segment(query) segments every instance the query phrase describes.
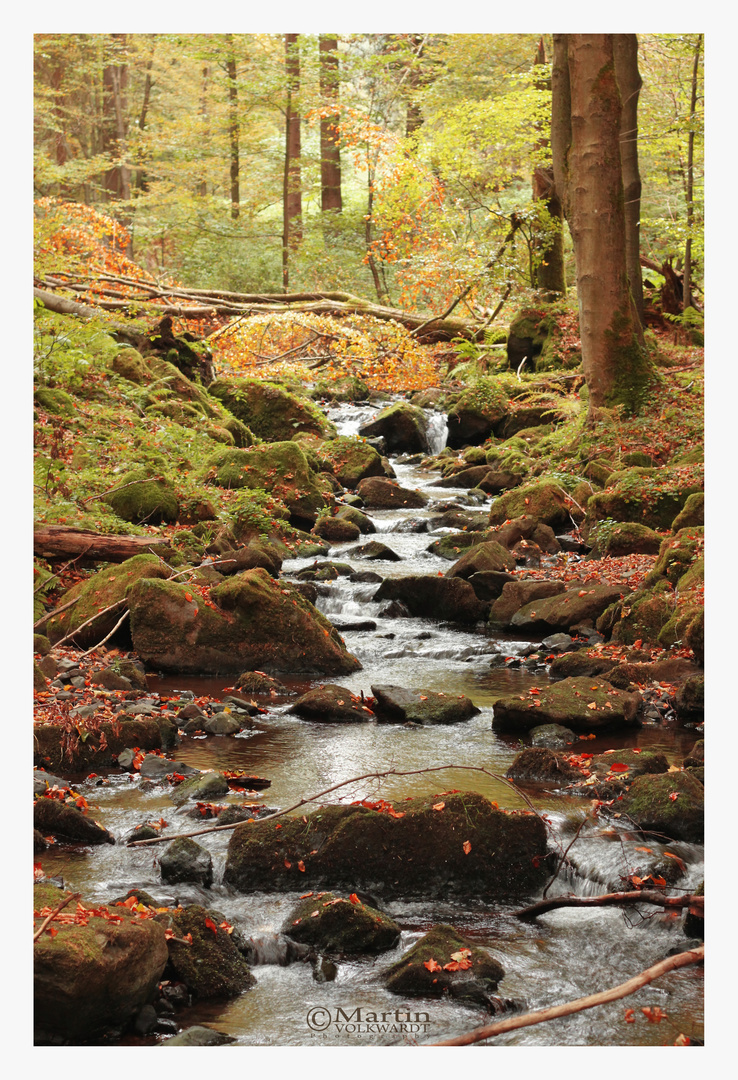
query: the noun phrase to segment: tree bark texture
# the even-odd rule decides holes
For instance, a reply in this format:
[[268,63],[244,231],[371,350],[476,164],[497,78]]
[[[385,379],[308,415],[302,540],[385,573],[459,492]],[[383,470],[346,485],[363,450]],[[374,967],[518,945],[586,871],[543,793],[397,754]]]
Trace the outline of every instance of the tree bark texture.
[[[613,35],[597,34],[555,35],[554,94],[552,133],[556,189],[564,193],[564,206],[575,249],[580,331],[584,372],[589,394],[590,415],[599,408],[621,405],[634,412],[642,406],[652,381],[652,367],[645,351],[640,323],[629,286],[626,257],[624,196],[620,150],[621,102],[615,71]],[[567,119],[566,98],[570,101]]]
[[51,561],[79,557],[92,560],[120,563],[136,555],[145,554],[152,551],[158,555],[170,550],[167,542],[156,537],[130,535],[108,535],[62,526],[37,526],[34,530],[34,555]]
[[240,170],[239,151],[240,131],[238,107],[237,67],[233,48],[232,35],[228,34],[226,40],[229,53],[226,63],[226,67],[228,79],[229,109],[230,174],[231,206],[231,216],[234,220],[239,217],[240,209],[240,197],[239,176]]
[[[549,219],[547,223],[553,226],[553,231],[547,235],[546,240],[539,243],[539,261],[535,271],[535,283],[538,288],[546,291],[566,295],[563,225],[564,218],[561,200],[555,186],[553,168],[537,167],[534,173],[532,183],[533,198],[544,206]],[[546,65],[545,47],[542,37],[538,45],[534,64],[539,66]],[[551,90],[551,78],[537,80],[537,88]],[[548,140],[542,137],[539,141],[540,148],[548,145]]]
[[286,128],[285,179],[285,216],[288,223],[289,246],[295,248],[302,239],[301,160],[301,144],[299,95],[300,91],[300,71],[299,34],[285,34],[286,56],[286,68],[288,84],[288,96]]
[[339,71],[338,38],[327,35],[319,35],[320,91],[323,109],[332,108],[331,112],[321,116],[320,128],[322,202],[320,207],[324,211],[342,211],[341,171],[340,152],[338,137],[338,126],[340,118],[338,107],[338,79]]
[[[103,152],[120,159],[125,151],[128,131],[127,110],[128,67],[125,61],[125,52],[127,40],[127,34],[111,34],[115,50],[119,54],[120,62],[107,64],[103,72]],[[107,170],[103,179],[104,186],[111,198],[126,200],[130,199],[130,177],[127,165],[122,161]]]
[[692,270],[692,241],[691,232],[694,220],[693,186],[694,180],[694,119],[697,101],[697,90],[700,56],[703,35],[699,34],[697,40],[695,51],[691,85],[690,116],[690,127],[688,137],[687,170],[686,200],[687,206],[687,227],[688,233],[685,248],[685,256],[683,286],[683,307],[692,306],[691,282]]
[[640,323],[644,323],[644,302],[642,278],[640,263],[640,220],[641,182],[638,158],[638,103],[642,82],[638,67],[638,42],[636,34],[614,34],[613,39],[613,51],[615,70],[622,106],[620,134],[620,149],[624,195],[626,266],[632,295]]

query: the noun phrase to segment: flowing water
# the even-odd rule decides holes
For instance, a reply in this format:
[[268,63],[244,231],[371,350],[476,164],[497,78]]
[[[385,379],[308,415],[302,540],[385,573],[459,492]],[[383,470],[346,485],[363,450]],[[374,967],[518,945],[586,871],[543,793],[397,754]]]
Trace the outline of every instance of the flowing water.
[[[514,918],[514,906],[499,903],[394,901],[386,908],[404,929],[399,947],[376,958],[339,962],[335,981],[317,982],[308,963],[280,964],[280,931],[299,894],[239,895],[221,883],[229,831],[197,838],[212,854],[217,876],[212,888],[161,886],[156,847],[137,849],[107,845],[77,853],[53,848],[43,857],[46,873],[60,875],[94,901],[107,902],[138,885],[163,901],[204,902],[260,944],[255,988],[226,1003],[196,1003],[176,1018],[183,1025],[206,1022],[246,1045],[348,1046],[431,1042],[458,1035],[490,1020],[481,1009],[450,1001],[405,1001],[382,989],[380,973],[436,922],[448,922],[497,956],[506,973],[497,993],[529,1010],[560,1003],[612,987],[687,944],[680,917],[668,917],[653,909],[560,909],[529,923]],[[240,769],[271,779],[271,786],[252,800],[276,809],[365,773],[458,766],[444,771],[358,782],[325,796],[328,801],[432,795],[450,788],[477,790],[508,808],[525,806],[522,796],[501,779],[520,747],[519,740],[492,732],[492,706],[497,698],[547,681],[543,672],[489,666],[494,655],[524,655],[532,643],[418,619],[384,618],[372,597],[378,586],[341,579],[321,586],[317,607],[336,624],[372,619],[377,629],[341,631],[349,650],[361,660],[363,670],[336,681],[358,694],[379,682],[468,695],[481,711],[468,722],[449,726],[338,725],[310,723],[288,714],[289,700],[275,699],[253,729],[234,737],[184,737],[175,757],[197,768]],[[690,966],[623,1001],[504,1035],[496,1045],[665,1045],[682,1032],[702,1038],[702,969]],[[638,841],[595,820],[589,802],[540,789],[528,795],[548,816],[564,847],[587,819],[569,855],[571,866],[550,891],[592,895],[617,890],[639,864]],[[408,516],[422,529],[438,508],[412,511],[370,511],[378,534],[333,547],[328,557],[388,577],[445,572],[450,564],[426,550],[443,532],[408,531]],[[196,828],[185,809],[175,811],[164,787],[141,785],[138,777],[111,775],[107,784],[87,792],[97,819],[117,837],[124,837],[135,824],[164,816],[176,832]],[[647,725],[640,729],[598,736],[586,748],[595,753],[626,746],[657,748],[678,762],[695,742],[695,732],[676,727]],[[399,484],[424,490],[440,503],[467,499],[466,491],[429,487],[437,475],[408,464],[393,463]],[[656,855],[665,848],[687,865],[677,887],[686,891],[703,880],[703,848],[676,842],[664,846],[648,841]],[[183,690],[220,697],[229,679],[151,678],[149,688],[167,696]],[[372,539],[383,540],[403,561],[367,562],[345,554],[351,548]],[[343,405],[330,413],[342,434],[353,434],[374,410]],[[357,1011],[387,1015],[390,1026],[367,1035],[356,1028]],[[434,452],[443,448],[445,418],[429,412]],[[648,1023],[638,1010],[657,1004],[668,1014],[661,1024]],[[314,559],[285,562],[282,576],[291,578]],[[323,1027],[318,1018],[341,1015],[349,1021]],[[287,686],[301,692],[315,683],[292,679]],[[399,1034],[391,1028],[399,1008],[406,1028]],[[625,1024],[625,1008],[635,1008],[639,1023]],[[497,776],[461,770],[461,766],[481,766]]]

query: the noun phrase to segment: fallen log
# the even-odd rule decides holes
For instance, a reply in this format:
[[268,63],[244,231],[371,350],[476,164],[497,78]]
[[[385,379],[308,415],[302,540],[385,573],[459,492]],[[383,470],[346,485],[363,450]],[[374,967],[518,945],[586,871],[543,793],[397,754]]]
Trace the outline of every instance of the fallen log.
[[72,557],[80,557],[92,560],[120,563],[136,555],[147,553],[162,555],[171,552],[168,542],[158,537],[130,535],[107,535],[67,526],[37,526],[34,530],[34,555],[48,560],[65,559]]

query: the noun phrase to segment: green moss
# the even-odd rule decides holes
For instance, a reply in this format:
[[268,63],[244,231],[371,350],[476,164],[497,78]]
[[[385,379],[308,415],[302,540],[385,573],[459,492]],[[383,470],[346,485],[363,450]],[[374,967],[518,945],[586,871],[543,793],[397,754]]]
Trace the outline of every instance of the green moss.
[[389,917],[369,905],[337,896],[332,892],[319,893],[304,900],[292,911],[282,930],[293,939],[321,950],[344,955],[376,954],[393,948],[400,939],[400,927]]
[[164,476],[156,476],[152,469],[144,468],[130,471],[121,477],[119,489],[111,492],[105,499],[117,516],[123,520],[139,524],[157,524],[176,521],[179,513],[179,503],[170,481]]
[[179,938],[191,935],[193,942],[189,945],[172,940],[169,945],[170,962],[176,974],[187,986],[194,995],[201,999],[215,999],[235,996],[255,985],[256,981],[249,968],[226,929],[218,925],[222,920],[219,914],[216,922],[212,917],[215,913],[199,905],[191,905],[183,909],[175,909],[170,916],[163,916],[167,921],[171,920]]
[[296,433],[307,432],[326,438],[336,434],[335,428],[313,402],[306,398],[299,398],[277,383],[244,378],[240,379],[220,379],[210,385],[209,390],[230,412],[260,438],[272,442],[279,442],[291,439]]
[[606,394],[604,403],[606,407],[623,406],[630,414],[640,413],[647,403],[653,388],[660,378],[646,346],[640,342],[633,325],[633,319],[630,308],[625,312],[616,310],[605,336],[608,350],[612,359],[615,375],[611,389]]

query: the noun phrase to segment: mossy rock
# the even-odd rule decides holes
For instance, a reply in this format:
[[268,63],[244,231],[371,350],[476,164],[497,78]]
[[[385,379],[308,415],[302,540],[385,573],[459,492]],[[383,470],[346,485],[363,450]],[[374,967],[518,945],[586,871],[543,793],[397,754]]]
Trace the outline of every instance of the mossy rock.
[[566,678],[575,677],[590,677],[605,674],[617,666],[618,661],[596,654],[591,655],[584,650],[578,650],[555,657],[548,670],[549,678],[555,681]]
[[222,487],[234,489],[244,488],[263,491],[285,504],[292,518],[313,525],[320,511],[326,504],[325,493],[321,490],[302,450],[294,441],[265,443],[245,449],[224,450],[208,459],[202,472],[205,479]]
[[538,816],[502,812],[483,796],[472,792],[401,801],[392,813],[362,805],[330,805],[303,816],[282,818],[280,830],[268,821],[237,825],[229,843],[224,882],[240,892],[314,890],[321,888],[363,890],[376,895],[433,898],[456,895],[494,897],[525,895],[545,879],[546,831]]
[[[581,771],[570,763],[569,759],[574,751],[559,750],[548,747],[532,746],[525,748],[517,754],[506,774],[507,777],[517,783],[545,783],[560,786],[583,779]],[[544,725],[544,727],[559,729],[559,725]],[[576,737],[572,735],[572,741]]]
[[545,480],[529,483],[503,494],[493,502],[489,515],[489,525],[494,526],[503,525],[506,521],[525,515],[529,515],[555,530],[570,527],[572,518],[582,520],[582,514],[558,484]]
[[571,677],[544,688],[537,695],[510,695],[499,699],[494,703],[493,731],[523,733],[541,724],[553,723],[568,727],[575,732],[589,732],[616,727],[630,727],[639,726],[640,699],[638,695],[616,689],[608,682],[592,677]]
[[78,722],[81,739],[72,748],[68,747],[64,728],[54,724],[39,724],[34,727],[34,763],[47,769],[57,769],[77,773],[88,771],[94,767],[113,765],[121,751],[126,748],[137,747],[143,750],[164,749],[162,735],[163,717],[158,720],[148,718],[139,720],[131,718],[101,723],[98,730],[87,732],[83,722]]
[[62,842],[89,845],[97,845],[105,843],[115,843],[114,837],[105,829],[75,806],[63,803],[59,800],[41,796],[34,801],[34,827],[45,836],[52,835]]
[[39,633],[34,633],[34,653],[45,657],[51,650],[51,644],[47,636]]
[[341,402],[358,402],[367,400],[370,392],[368,385],[356,376],[345,376],[334,381],[322,380],[317,382],[312,394],[313,398],[320,399],[326,398]]
[[238,380],[220,379],[210,384],[208,391],[215,397],[239,420],[260,439],[270,442],[283,442],[289,440],[297,433],[307,432],[325,438],[336,436],[336,428],[309,399],[296,396],[279,383],[243,378]]
[[[674,536],[669,536],[662,540],[656,562],[644,581],[647,586],[656,584],[659,580],[664,578],[673,585],[679,583],[680,591],[692,586],[683,584],[683,578],[704,550],[704,527],[695,526],[682,529]],[[700,580],[699,573],[694,585]]]
[[455,405],[449,411],[447,445],[455,450],[469,444],[480,445],[491,435],[495,427],[507,414],[510,407],[509,396],[505,387],[495,378],[481,378],[469,390],[465,391]]
[[359,439],[342,436],[337,438],[325,441],[320,448],[321,461],[345,488],[355,489],[363,478],[374,476],[385,476],[381,456],[374,447]]
[[441,997],[447,994],[454,998],[471,1000],[480,1004],[495,990],[505,974],[503,967],[485,950],[469,939],[461,935],[450,925],[438,924],[409,949],[398,962],[390,967],[384,976],[385,985],[391,992],[410,997]]
[[424,411],[406,402],[400,401],[384,409],[372,420],[360,426],[359,435],[365,438],[384,438],[387,452],[392,454],[413,453],[428,453],[430,449],[427,434],[428,424]]
[[196,904],[172,911],[171,915],[160,916],[164,920],[171,922],[178,938],[183,938],[189,934],[192,938],[191,946],[175,940],[169,940],[169,961],[178,979],[185,983],[191,993],[201,1000],[233,997],[254,986],[257,982],[226,928],[219,926],[222,921],[220,914]]
[[72,416],[76,408],[74,398],[63,390],[42,386],[35,389],[34,394],[35,404],[50,413]]
[[121,520],[137,524],[151,524],[156,525],[166,522],[174,522],[178,519],[179,503],[171,481],[146,468],[133,469],[121,477],[119,489],[109,493],[104,500]]
[[[164,927],[151,919],[140,919],[123,907],[113,907],[108,911],[121,922],[112,921],[100,915],[89,915],[87,925],[54,923],[55,935],[44,932],[34,944],[34,1022],[36,1042],[60,1041],[79,1043],[96,1040],[112,1031],[120,1031],[143,1006],[152,1000],[166,964],[168,955]],[[50,912],[71,893],[36,884],[34,893],[34,930],[40,929],[46,908]]]
[[[48,639],[53,643],[71,633],[76,643],[88,647],[101,641],[114,627],[121,615],[122,606],[108,613],[103,610],[125,599],[131,587],[142,578],[165,578],[170,576],[169,568],[156,556],[141,554],[116,565],[112,564],[90,577],[79,582],[62,597],[60,606],[73,600],[78,600],[74,606],[49,619],[47,626]],[[78,633],[76,629],[91,619],[95,620]],[[95,618],[101,610],[105,613]]]
[[143,357],[137,350],[131,347],[127,347],[118,352],[111,362],[112,370],[130,382],[141,385],[149,382],[152,378],[152,373]]
[[361,534],[359,527],[352,522],[343,518],[334,517],[318,518],[314,530],[316,535],[333,543],[337,543],[357,540]]
[[696,661],[702,665],[704,662],[704,608],[702,608],[692,619],[686,629],[684,640],[686,645],[693,651]]
[[637,776],[618,807],[621,813],[632,819],[640,829],[664,834],[672,839],[695,843],[704,843],[704,786],[687,772]]
[[622,644],[632,644],[638,640],[656,643],[662,631],[674,614],[667,593],[641,590],[614,604],[611,608],[605,610],[595,623],[599,632],[604,633],[611,632],[612,639]]
[[460,578],[439,577],[435,575],[415,575],[394,579],[386,578],[372,597],[373,603],[381,600],[398,601],[406,605],[412,617],[439,619],[463,623],[473,623],[484,619],[488,612],[488,605],[478,600],[473,588],[468,582]]
[[174,363],[157,356],[148,356],[146,362],[157,380],[157,384],[166,388],[172,396],[190,404],[198,415],[220,421],[227,418],[227,414],[218,401],[214,399],[204,388],[185,374]]
[[308,898],[304,899],[295,907],[282,927],[282,932],[298,942],[313,946],[320,951],[345,956],[372,955],[394,948],[399,941],[401,933],[400,928],[392,919],[375,908],[365,904],[353,892],[350,898],[343,898],[331,892],[319,892]]
[[377,532],[376,527],[373,521],[369,517],[356,507],[348,505],[342,505],[338,509],[335,515],[336,519],[347,521],[357,526],[359,530],[360,534],[372,534]]
[[460,694],[448,694],[423,688],[410,689],[386,684],[380,685],[372,684],[371,693],[375,699],[374,710],[378,719],[383,721],[405,723],[410,722],[423,725],[449,724],[463,722],[481,712],[466,695]]
[[312,689],[302,696],[288,709],[289,713],[305,719],[321,723],[364,723],[374,719],[374,714],[368,706],[364,706],[363,699],[346,688],[333,684],[326,684]]
[[561,331],[556,317],[561,313],[559,308],[548,305],[541,305],[535,308],[524,308],[516,316],[510,325],[507,338],[507,360],[510,369],[517,370],[524,359],[527,359],[523,370],[532,371],[553,370],[557,368],[576,366],[580,358],[577,353],[565,364],[559,355],[556,347],[561,338]]
[[187,586],[173,581],[139,581],[129,593],[131,629],[135,650],[145,663],[157,669],[183,674],[219,674],[257,669],[271,674],[301,672],[329,675],[347,674],[360,669],[359,661],[347,651],[339,634],[328,620],[293,587],[283,581],[275,582],[264,568],[256,568],[229,578],[211,590],[211,599],[215,607],[210,607],[188,591]]
[[232,416],[228,416],[222,421],[221,425],[232,437],[234,445],[240,448],[246,448],[254,445],[259,441],[251,430],[240,420]]
[[464,553],[468,554],[469,550],[480,544],[484,543],[493,539],[494,535],[491,530],[479,531],[471,530],[467,532],[449,533],[432,542],[426,550],[439,557],[447,560],[456,562]]
[[494,540],[475,545],[446,571],[446,577],[459,577],[467,579],[474,573],[488,571],[510,571],[516,569],[516,561],[506,548]]
[[162,881],[169,884],[186,882],[199,884],[206,888],[212,884],[213,878],[212,858],[209,852],[189,837],[179,837],[172,841],[159,858]]
[[367,508],[388,509],[402,508],[407,509],[421,508],[427,505],[429,501],[429,497],[421,491],[404,488],[394,481],[383,477],[368,477],[359,482],[358,492]]
[[591,523],[595,521],[609,518],[620,522],[635,521],[657,530],[670,530],[675,518],[685,505],[689,496],[703,490],[703,472],[696,466],[676,469],[668,467],[653,469],[635,467],[615,473],[608,479],[608,487],[605,491],[593,493],[587,504],[587,521]]
[[595,584],[572,589],[552,596],[535,599],[529,602],[512,615],[510,622],[511,628],[529,633],[565,631],[582,623],[593,624],[611,604],[619,600],[622,595],[620,586],[598,585]]
[[[650,528],[637,522],[626,522],[612,525],[608,530],[604,531],[602,538],[597,536],[595,554],[604,557],[615,558],[631,554],[657,554],[661,547],[663,536]],[[590,543],[593,538],[591,533],[589,539]]]

